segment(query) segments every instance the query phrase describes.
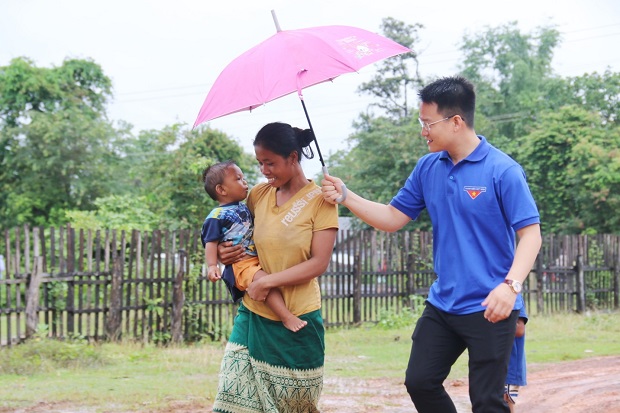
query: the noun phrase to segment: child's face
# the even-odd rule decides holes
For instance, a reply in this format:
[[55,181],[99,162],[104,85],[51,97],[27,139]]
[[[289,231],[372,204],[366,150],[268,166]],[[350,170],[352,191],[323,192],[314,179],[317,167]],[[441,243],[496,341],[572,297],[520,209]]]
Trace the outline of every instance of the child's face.
[[227,168],[226,173],[224,180],[221,185],[226,192],[226,196],[233,201],[240,201],[244,200],[247,196],[248,190],[248,186],[243,174],[240,168],[236,165],[232,165]]

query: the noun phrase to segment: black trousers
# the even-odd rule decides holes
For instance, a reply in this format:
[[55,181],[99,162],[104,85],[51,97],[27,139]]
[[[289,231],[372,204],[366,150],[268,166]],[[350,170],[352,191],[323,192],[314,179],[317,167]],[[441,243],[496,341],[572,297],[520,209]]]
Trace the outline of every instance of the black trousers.
[[452,366],[467,348],[469,357],[469,392],[473,413],[487,413],[510,412],[503,398],[504,387],[510,354],[515,335],[518,311],[513,311],[508,319],[495,323],[491,323],[485,319],[482,312],[465,315],[451,315],[440,310],[426,302],[426,307],[417,323],[412,336],[412,347],[405,380],[405,385],[418,413],[457,413],[453,402],[443,386]]

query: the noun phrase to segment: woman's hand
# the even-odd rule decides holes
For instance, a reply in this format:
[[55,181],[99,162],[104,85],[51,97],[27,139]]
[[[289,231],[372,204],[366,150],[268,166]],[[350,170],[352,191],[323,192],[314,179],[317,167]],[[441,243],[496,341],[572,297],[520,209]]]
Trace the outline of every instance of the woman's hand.
[[233,245],[233,241],[226,241],[218,244],[218,255],[219,261],[225,265],[229,265],[235,262],[237,262],[245,258],[246,254],[244,248],[242,244]]
[[246,290],[246,292],[250,297],[252,299],[256,301],[265,301],[268,294],[271,289],[266,285],[265,278],[261,278],[250,283],[250,284]]

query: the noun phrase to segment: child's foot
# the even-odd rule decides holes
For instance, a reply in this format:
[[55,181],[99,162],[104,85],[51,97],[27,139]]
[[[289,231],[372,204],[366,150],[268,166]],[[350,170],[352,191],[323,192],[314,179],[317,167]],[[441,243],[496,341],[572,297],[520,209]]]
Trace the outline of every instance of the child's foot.
[[285,319],[283,319],[283,323],[286,328],[293,332],[297,332],[303,328],[307,325],[307,321],[302,320],[292,314],[290,316]]

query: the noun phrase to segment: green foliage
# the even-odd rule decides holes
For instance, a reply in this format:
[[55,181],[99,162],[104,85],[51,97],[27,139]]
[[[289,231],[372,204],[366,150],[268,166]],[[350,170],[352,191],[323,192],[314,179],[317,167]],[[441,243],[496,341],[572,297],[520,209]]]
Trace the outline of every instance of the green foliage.
[[123,195],[113,195],[96,199],[94,203],[97,209],[93,211],[70,210],[66,212],[67,219],[71,224],[73,228],[89,230],[112,229],[130,231],[134,229],[145,231],[150,231],[158,228],[159,221],[159,217],[147,207],[146,196],[133,196],[129,194]]
[[170,341],[172,337],[168,329],[163,323],[163,318],[165,310],[163,297],[156,297],[150,298],[144,297],[143,299],[146,307],[146,311],[150,313],[150,318],[152,319],[152,323],[150,327],[153,343],[157,345],[167,345]]
[[[411,52],[395,56],[379,62],[377,72],[371,80],[358,87],[358,92],[369,94],[378,98],[378,102],[371,105],[382,109],[386,115],[397,122],[410,117],[411,106],[408,96],[409,91],[421,85],[421,79],[417,70],[418,66],[418,55],[415,49],[419,40],[418,30],[424,27],[420,24],[407,24],[393,18],[389,17],[382,20],[381,29],[383,35],[412,50]],[[413,64],[416,68],[414,76],[409,74],[409,64]]]
[[9,66],[0,68],[0,176],[0,225],[7,227],[25,223],[36,225],[58,225],[63,223],[63,211],[67,209],[90,210],[95,199],[110,192],[114,183],[107,180],[117,154],[115,150],[118,135],[105,116],[105,104],[110,96],[111,83],[97,64],[87,60],[66,60],[60,68],[36,68],[29,60],[19,58],[13,60]]
[[[401,124],[396,124],[387,118],[373,118],[362,115],[356,125],[358,132],[349,138],[349,145],[351,149],[347,152],[340,151],[329,157],[330,174],[340,177],[353,191],[366,198],[382,203],[388,203],[397,192],[404,184],[420,157],[428,153],[425,140],[421,137],[418,122],[412,118],[408,121]],[[412,223],[412,227],[425,229],[429,228],[428,218],[424,218]],[[342,209],[343,215],[351,212]]]
[[[255,160],[223,132],[204,127],[193,130],[178,124],[133,135],[131,125],[121,121],[114,125],[106,119],[105,105],[112,96],[112,84],[99,65],[89,59],[67,59],[59,67],[39,68],[28,58],[16,58],[0,70],[0,227],[7,228],[19,225],[60,226],[70,221],[75,228],[170,229],[196,227],[216,204],[206,194],[201,183],[201,171],[212,162],[235,159],[252,185],[259,179]],[[555,26],[540,27],[527,34],[519,31],[515,22],[464,34],[460,72],[474,82],[477,92],[476,132],[488,137],[490,142],[517,160],[524,167],[543,218],[544,232],[583,233],[620,232],[620,74],[610,70],[562,79],[553,73],[551,65],[555,49],[562,39]],[[415,119],[415,108],[408,95],[422,84],[418,61],[421,24],[409,24],[389,17],[382,20],[382,33],[413,51],[380,62],[376,76],[357,90],[378,98],[355,123],[356,133],[349,138],[350,150],[330,156],[331,173],[342,178],[350,188],[365,197],[385,204],[394,196],[427,148]],[[426,213],[405,229],[431,229]],[[381,110],[377,116],[371,111],[374,106]]]
[[417,295],[412,295],[410,298],[412,303],[412,307],[404,307],[398,311],[392,308],[381,308],[379,315],[379,320],[376,325],[376,328],[387,330],[404,328],[407,327],[413,327],[422,314],[424,307],[425,298]]
[[40,325],[37,334],[30,340],[23,344],[10,348],[4,347],[0,349],[0,374],[29,375],[37,373],[50,373],[55,372],[59,369],[74,369],[100,367],[110,362],[106,355],[95,346],[80,338],[69,339],[64,341],[47,339],[47,325]]
[[465,35],[461,47],[464,57],[461,67],[461,73],[475,84],[477,92],[477,112],[492,121],[486,125],[489,129],[482,129],[477,126],[476,130],[497,142],[501,139],[501,148],[511,155],[519,144],[519,137],[527,130],[528,122],[546,103],[546,90],[553,78],[551,64],[555,47],[560,43],[560,33],[552,27],[541,27],[528,34],[521,33],[517,27],[517,21],[496,27],[487,27],[480,32]]
[[92,118],[98,118],[103,111],[107,101],[111,96],[112,82],[103,72],[100,66],[91,60],[81,59],[66,59],[61,66],[49,69],[36,67],[32,61],[26,58],[16,58],[11,61],[9,66],[0,67],[0,124],[13,127],[22,124],[27,124],[35,113],[61,113],[70,108],[77,109]]
[[63,311],[66,307],[66,303],[68,288],[67,282],[57,281],[47,283],[48,294],[48,298],[50,303],[50,307],[55,310],[59,312]]
[[195,130],[188,130],[180,125],[173,125],[158,131],[143,131],[127,148],[127,163],[126,167],[128,178],[133,184],[132,195],[143,195],[147,208],[159,218],[159,228],[185,228],[201,224],[207,214],[217,204],[205,193],[201,179],[204,168],[212,163],[231,159],[238,163],[250,183],[255,182],[257,178],[256,161],[249,155],[244,153],[240,145],[221,132],[207,128],[199,128]]
[[603,233],[620,231],[620,129],[602,122],[599,116],[576,106],[565,106],[554,112],[546,112],[541,114],[539,121],[525,138],[519,152],[519,161],[526,171],[532,192],[539,206],[544,231],[550,233],[585,233],[594,231]]
[[211,162],[234,159],[244,171],[250,182],[255,182],[258,175],[254,158],[243,152],[241,146],[221,132],[206,128],[191,130],[181,125],[168,126],[159,131],[143,131],[135,138],[131,133],[131,126],[121,121],[114,127],[107,119],[104,106],[111,96],[111,82],[98,65],[89,60],[67,59],[60,67],[38,68],[28,58],[13,59],[8,67],[0,67],[0,186],[0,227],[10,227],[22,224],[45,226],[59,226],[69,221],[79,228],[109,228],[122,229],[185,228],[198,225],[215,203],[206,195],[201,182],[202,171]]

